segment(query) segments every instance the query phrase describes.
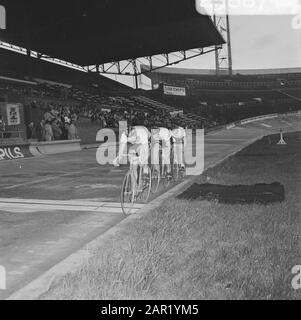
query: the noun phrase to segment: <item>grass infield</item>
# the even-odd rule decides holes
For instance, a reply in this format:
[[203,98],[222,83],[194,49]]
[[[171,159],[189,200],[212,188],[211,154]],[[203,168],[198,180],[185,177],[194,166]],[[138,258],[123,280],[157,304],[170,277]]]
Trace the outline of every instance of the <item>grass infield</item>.
[[301,133],[285,135],[287,145],[278,146],[279,135],[266,137],[226,160],[214,168],[210,169],[199,178],[199,183],[206,182],[229,185],[281,182],[285,188],[285,202],[266,205],[227,205],[212,201],[189,201],[174,199],[170,200],[146,217],[142,218],[98,249],[90,260],[83,263],[82,267],[74,274],[67,275],[51,288],[42,298],[47,299],[272,299],[301,299],[301,290],[297,291],[292,288],[292,268],[296,265],[301,265],[301,221],[300,217],[301,201]]

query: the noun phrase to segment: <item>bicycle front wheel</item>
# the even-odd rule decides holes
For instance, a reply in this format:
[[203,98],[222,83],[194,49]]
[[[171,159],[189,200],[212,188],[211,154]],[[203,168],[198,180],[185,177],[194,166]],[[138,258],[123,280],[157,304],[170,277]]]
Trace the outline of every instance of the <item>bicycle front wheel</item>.
[[186,168],[184,167],[182,167],[179,172],[180,174],[181,179],[184,179],[186,176]]
[[179,174],[179,168],[178,164],[174,164],[173,167],[173,179],[176,183],[178,181],[180,177]]
[[121,192],[121,207],[124,215],[128,216],[129,215],[133,212],[133,208],[135,201],[135,196],[134,187],[132,179],[131,172],[129,171],[126,175],[123,182]]
[[152,180],[151,191],[153,194],[157,193],[160,183],[160,172],[154,168],[152,170]]
[[[140,182],[141,190],[139,196],[139,201],[141,201],[143,203],[147,203],[148,200],[150,196],[152,185],[152,173],[148,165],[147,169],[147,173],[143,174],[140,175]],[[139,173],[143,173],[143,169],[141,167],[141,172]]]
[[173,177],[172,179],[172,175],[171,177],[169,173],[168,175],[167,168],[167,167],[168,166],[164,165],[162,171],[163,172],[162,175],[163,186],[166,190],[170,185],[171,184]]

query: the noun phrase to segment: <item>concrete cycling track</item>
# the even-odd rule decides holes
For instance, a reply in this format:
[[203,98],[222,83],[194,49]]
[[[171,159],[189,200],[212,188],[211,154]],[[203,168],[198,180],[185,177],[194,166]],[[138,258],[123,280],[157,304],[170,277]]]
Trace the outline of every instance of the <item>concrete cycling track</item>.
[[[0,210],[0,265],[6,268],[6,290],[0,290],[0,299],[4,299],[30,282],[83,246],[105,232],[125,218],[121,211],[119,200],[121,184],[127,169],[126,167],[114,168],[108,165],[104,166],[99,166],[96,161],[96,149],[90,149],[77,152],[68,153],[18,160],[0,162],[1,181]],[[208,133],[205,137],[205,168],[238,151],[260,137],[279,132],[280,128],[287,132],[300,131],[301,123],[301,115],[284,115],[280,117],[266,119]],[[143,205],[137,205],[137,210],[143,210]]]

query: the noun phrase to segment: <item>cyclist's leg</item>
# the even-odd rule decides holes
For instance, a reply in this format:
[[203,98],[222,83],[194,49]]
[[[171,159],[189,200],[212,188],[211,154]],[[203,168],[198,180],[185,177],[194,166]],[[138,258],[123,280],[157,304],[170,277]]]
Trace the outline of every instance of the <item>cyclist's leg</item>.
[[137,147],[136,151],[138,154],[139,155],[140,163],[143,169],[143,174],[148,174],[148,164],[149,152],[149,148],[148,144],[141,144]]
[[113,165],[115,166],[119,166],[122,158],[126,155],[127,143],[120,143],[119,148],[118,156],[113,160]]
[[155,141],[152,145],[151,150],[151,164],[153,165],[154,169],[160,172],[160,163],[159,159],[160,149],[160,145],[159,141]]
[[174,143],[173,146],[173,154],[174,164],[179,164],[179,147],[177,143]]
[[130,147],[129,152],[129,159],[132,170],[131,170],[135,188],[136,188],[138,181],[138,168],[139,166],[137,154],[137,145],[134,145]]
[[185,170],[185,165],[184,152],[185,148],[184,150],[185,143],[184,145],[184,141],[183,139],[180,145],[180,153],[179,151],[180,159],[179,163],[181,167],[181,168]]
[[175,145],[175,155],[177,159],[177,164],[182,168],[186,167],[184,166],[183,153],[184,149],[183,151],[183,143],[181,142],[177,142]]
[[171,172],[170,155],[170,150],[171,146],[170,141],[163,141],[162,146],[162,161],[166,166],[166,170],[169,175]]

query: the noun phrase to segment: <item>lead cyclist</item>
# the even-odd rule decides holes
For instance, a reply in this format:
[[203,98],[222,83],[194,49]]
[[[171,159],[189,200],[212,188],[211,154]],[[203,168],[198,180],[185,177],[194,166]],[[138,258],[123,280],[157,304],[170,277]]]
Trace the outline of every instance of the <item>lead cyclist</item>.
[[174,150],[173,148],[174,158],[174,162],[178,164],[180,166],[181,170],[185,170],[184,157],[183,158],[184,153],[184,149],[186,144],[186,133],[185,129],[179,126],[174,126],[172,132],[171,130],[173,143]]
[[130,162],[134,169],[134,176],[136,183],[138,180],[138,167],[140,164],[143,168],[143,174],[146,175],[148,174],[148,169],[149,147],[149,140],[151,136],[150,132],[146,127],[142,126],[135,126],[129,129],[129,135],[127,132],[123,132],[120,139],[119,151],[118,156],[114,159],[113,164],[116,168],[120,166],[120,162],[123,157],[128,156],[125,154],[127,143],[133,144],[130,148],[128,153]]

